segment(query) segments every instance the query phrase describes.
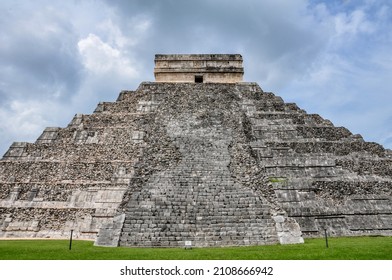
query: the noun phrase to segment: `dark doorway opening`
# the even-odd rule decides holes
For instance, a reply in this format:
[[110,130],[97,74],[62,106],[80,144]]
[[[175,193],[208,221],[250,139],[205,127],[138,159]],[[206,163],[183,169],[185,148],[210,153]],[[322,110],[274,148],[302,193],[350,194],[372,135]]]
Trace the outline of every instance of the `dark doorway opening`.
[[197,75],[195,77],[195,83],[203,83],[203,76]]

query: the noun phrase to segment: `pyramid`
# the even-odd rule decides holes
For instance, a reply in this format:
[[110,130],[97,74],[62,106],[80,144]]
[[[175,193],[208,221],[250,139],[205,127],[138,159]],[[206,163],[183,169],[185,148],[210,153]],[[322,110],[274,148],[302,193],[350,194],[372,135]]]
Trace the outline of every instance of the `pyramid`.
[[122,91],[115,102],[101,102],[90,116],[77,114],[66,128],[47,127],[35,143],[14,142],[0,161],[0,238],[68,238],[72,229],[74,238],[95,240],[97,246],[182,247],[190,244],[197,247],[302,243],[304,237],[321,237],[326,229],[331,236],[392,235],[392,152],[378,144],[364,141],[360,135],[354,135],[344,127],[336,127],[329,121],[315,114],[308,114],[293,103],[287,103],[273,93],[265,92],[255,83],[243,82],[242,55],[155,55],[155,82],[144,82],[134,91]]

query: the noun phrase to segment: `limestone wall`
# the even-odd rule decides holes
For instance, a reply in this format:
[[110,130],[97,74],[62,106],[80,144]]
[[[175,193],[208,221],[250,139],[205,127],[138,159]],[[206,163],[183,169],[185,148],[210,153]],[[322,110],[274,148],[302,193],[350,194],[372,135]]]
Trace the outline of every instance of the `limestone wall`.
[[242,65],[242,55],[156,55],[154,73],[156,82],[167,82],[190,83],[200,82],[203,83],[237,83],[242,81],[244,71]]

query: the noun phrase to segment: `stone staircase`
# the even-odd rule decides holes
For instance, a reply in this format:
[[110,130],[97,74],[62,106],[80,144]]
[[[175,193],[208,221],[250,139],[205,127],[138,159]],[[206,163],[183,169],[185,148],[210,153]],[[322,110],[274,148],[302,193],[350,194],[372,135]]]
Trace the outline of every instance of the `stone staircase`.
[[191,113],[183,113],[180,117],[170,121],[166,126],[167,133],[181,154],[181,159],[176,165],[150,177],[145,186],[140,192],[135,193],[127,204],[125,210],[126,217],[119,245],[130,246],[185,246],[185,241],[191,241],[194,246],[214,246],[271,244],[278,242],[275,224],[271,216],[269,205],[265,202],[251,190],[240,185],[232,179],[228,167],[230,163],[229,144],[233,141],[230,129],[223,126],[218,119],[209,119],[213,124],[206,126]]

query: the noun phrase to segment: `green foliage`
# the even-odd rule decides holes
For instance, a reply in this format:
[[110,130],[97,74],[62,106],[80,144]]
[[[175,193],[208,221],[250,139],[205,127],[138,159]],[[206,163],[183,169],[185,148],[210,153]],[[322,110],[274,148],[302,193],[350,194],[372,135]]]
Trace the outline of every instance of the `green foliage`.
[[340,238],[329,238],[329,248],[325,248],[325,240],[321,238],[313,239],[306,239],[304,244],[239,247],[211,248],[194,248],[191,250],[185,250],[182,248],[128,248],[120,247],[116,248],[102,247],[94,247],[92,241],[73,241],[72,250],[69,250],[69,242],[66,240],[0,240],[0,259],[7,260],[96,260],[215,260],[322,260],[328,260],[332,259],[343,260],[392,260],[392,237],[342,237]]
[[271,183],[281,183],[283,184],[287,182],[287,178],[279,177],[270,177],[269,180]]

